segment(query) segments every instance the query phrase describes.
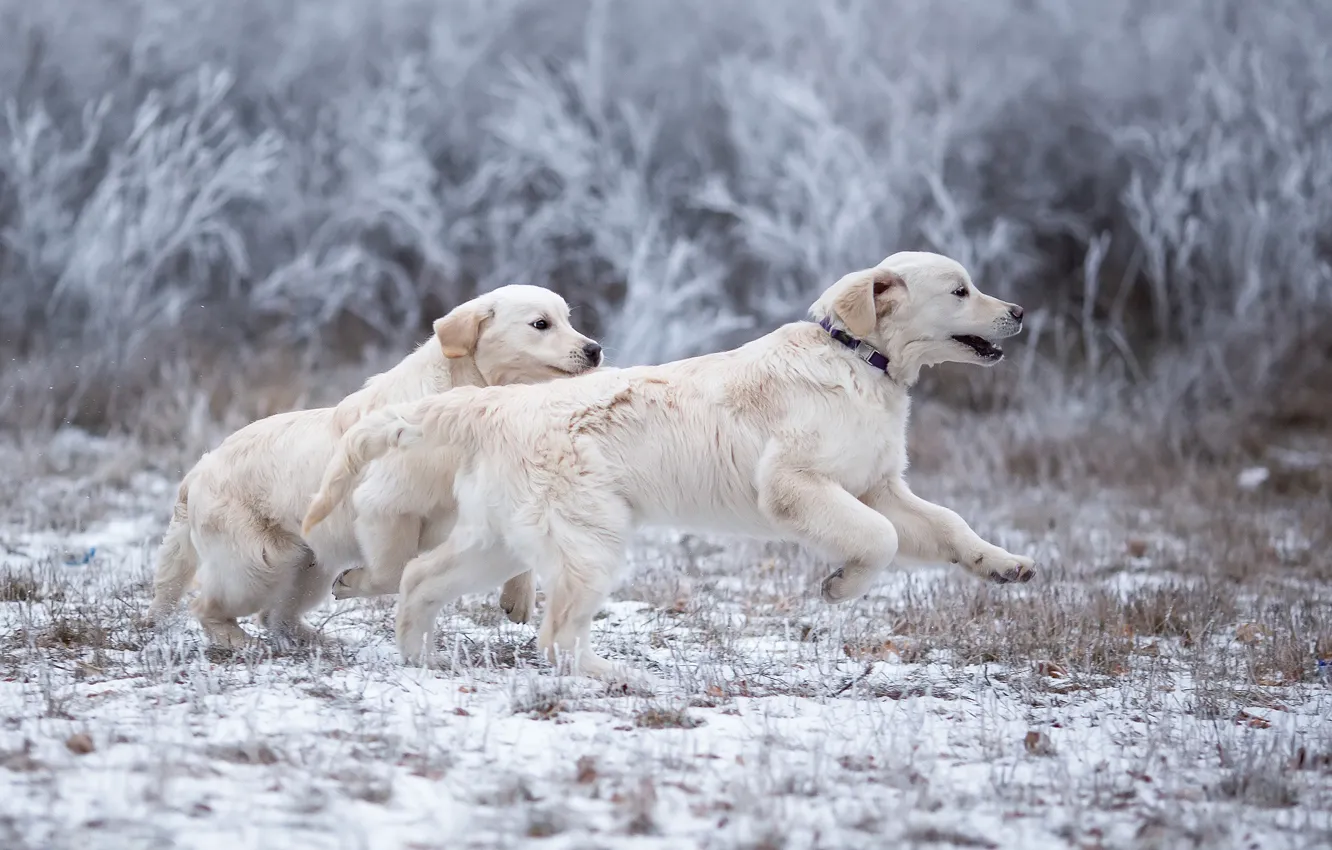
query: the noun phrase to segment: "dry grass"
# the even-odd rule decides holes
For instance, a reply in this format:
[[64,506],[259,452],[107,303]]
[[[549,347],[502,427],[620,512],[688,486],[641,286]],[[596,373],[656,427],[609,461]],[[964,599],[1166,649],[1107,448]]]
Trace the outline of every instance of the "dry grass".
[[[1332,736],[1320,720],[1332,706],[1318,660],[1332,658],[1325,544],[1332,517],[1317,464],[1296,488],[1273,478],[1253,491],[1238,488],[1236,475],[1263,460],[1249,453],[1209,464],[1168,459],[1098,478],[1072,436],[1047,448],[1063,459],[1016,475],[1034,427],[1024,413],[965,416],[925,403],[919,407],[912,483],[925,495],[953,506],[999,544],[1037,554],[1042,580],[1018,587],[988,587],[946,569],[887,574],[867,598],[837,609],[820,603],[815,588],[829,567],[794,547],[651,534],[633,552],[633,573],[594,624],[602,649],[667,681],[667,691],[647,697],[551,674],[537,655],[531,628],[508,625],[491,596],[467,598],[441,620],[441,669],[421,675],[400,668],[391,647],[393,599],[341,604],[321,612],[322,643],[292,650],[262,643],[237,653],[208,650],[187,620],[146,632],[137,621],[149,595],[149,557],[174,481],[139,470],[96,478],[118,454],[139,462],[153,449],[129,437],[86,441],[62,434],[42,461],[26,458],[25,480],[5,483],[15,505],[34,492],[27,528],[4,530],[5,566],[0,572],[0,788],[24,814],[0,825],[16,848],[89,829],[124,842],[144,837],[123,807],[148,807],[165,840],[181,828],[248,841],[232,830],[236,799],[265,831],[319,844],[318,819],[342,806],[346,828],[367,837],[398,829],[418,846],[501,846],[532,839],[612,846],[623,839],[719,847],[811,847],[816,832],[838,846],[1244,846],[1244,835],[1292,848],[1332,829]],[[49,800],[80,798],[79,776],[120,766],[117,787],[78,822]],[[1273,441],[1316,455],[1327,448],[1288,431]],[[1086,450],[1131,456],[1132,433]],[[60,515],[90,478],[82,509]],[[151,509],[146,525],[119,521]]]

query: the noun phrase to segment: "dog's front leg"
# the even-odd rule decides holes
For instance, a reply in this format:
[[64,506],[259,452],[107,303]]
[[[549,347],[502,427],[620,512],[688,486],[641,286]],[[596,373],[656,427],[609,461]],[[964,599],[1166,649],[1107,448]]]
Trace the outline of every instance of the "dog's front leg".
[[386,517],[364,514],[356,518],[355,532],[359,547],[366,560],[366,566],[347,570],[335,578],[332,590],[335,599],[343,599],[392,594],[398,592],[402,575],[407,563],[418,553],[422,522],[419,517],[407,515]]
[[868,507],[831,479],[808,470],[774,461],[764,467],[758,479],[760,507],[777,526],[823,550],[840,556],[845,564],[824,580],[821,590],[824,600],[833,603],[841,602],[863,595],[875,577],[893,561],[898,549],[898,535],[892,522]]
[[890,520],[898,532],[900,557],[918,561],[936,563],[946,562],[959,564],[973,574],[996,582],[1029,581],[1035,573],[1033,560],[1013,554],[980,538],[958,514],[951,510],[920,498],[911,491],[904,480],[897,478],[867,495],[863,501]]

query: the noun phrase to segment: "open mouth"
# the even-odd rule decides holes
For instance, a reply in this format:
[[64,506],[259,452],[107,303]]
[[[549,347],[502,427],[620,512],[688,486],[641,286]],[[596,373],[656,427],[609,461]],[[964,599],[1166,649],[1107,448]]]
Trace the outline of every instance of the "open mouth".
[[994,361],[1003,357],[1003,352],[1000,347],[979,336],[969,335],[957,335],[952,337],[953,340],[971,349],[980,359]]

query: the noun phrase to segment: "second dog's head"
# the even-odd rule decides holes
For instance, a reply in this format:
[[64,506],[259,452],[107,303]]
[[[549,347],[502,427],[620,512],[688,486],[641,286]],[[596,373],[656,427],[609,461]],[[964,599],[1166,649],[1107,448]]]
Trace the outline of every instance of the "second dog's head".
[[826,291],[810,310],[816,320],[827,318],[888,356],[891,374],[909,383],[915,380],[921,368],[951,361],[993,366],[1004,356],[998,341],[1021,332],[1023,308],[979,292],[964,267],[950,258],[927,252],[899,252],[888,257],[876,267],[846,275]]
[[570,321],[568,304],[559,295],[543,287],[527,285],[509,285],[497,288],[459,306],[434,323],[434,332],[445,356],[451,359],[472,358],[487,384],[533,383],[582,373],[601,365],[602,357],[601,345],[575,330]]

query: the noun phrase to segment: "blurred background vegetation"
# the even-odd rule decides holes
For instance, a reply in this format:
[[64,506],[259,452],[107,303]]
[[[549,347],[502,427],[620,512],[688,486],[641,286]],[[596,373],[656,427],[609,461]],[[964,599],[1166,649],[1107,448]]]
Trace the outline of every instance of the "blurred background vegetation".
[[[802,316],[813,295],[843,274],[906,248],[942,251],[966,263],[981,288],[1027,307],[1029,328],[998,371],[938,369],[922,392],[953,407],[1021,414],[1031,440],[1102,429],[1117,416],[1176,456],[1242,451],[1246,433],[1324,425],[1332,411],[1332,341],[1325,333],[1332,274],[1332,4],[1315,0],[1099,0],[1093,4],[1052,0],[733,0],[379,0],[103,0],[77,3],[0,0],[0,397],[3,426],[22,429],[71,423],[97,430],[136,428],[167,410],[214,418],[246,398],[245,418],[275,411],[254,406],[255,386],[283,387],[270,406],[330,400],[425,334],[430,319],[478,290],[516,281],[552,286],[577,305],[575,321],[604,340],[613,363],[657,362],[725,347]],[[327,378],[340,365],[357,377]]]

